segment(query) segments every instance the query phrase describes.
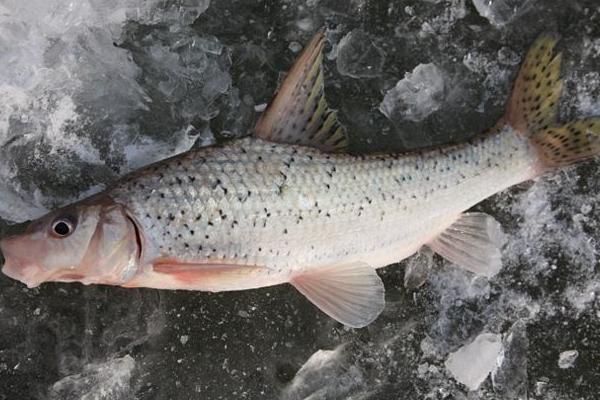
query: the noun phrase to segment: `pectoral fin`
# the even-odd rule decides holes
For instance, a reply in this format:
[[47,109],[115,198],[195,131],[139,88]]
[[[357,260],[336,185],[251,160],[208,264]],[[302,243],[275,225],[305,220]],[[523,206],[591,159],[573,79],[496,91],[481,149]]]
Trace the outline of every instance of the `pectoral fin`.
[[326,267],[307,272],[293,278],[290,283],[320,309],[332,318],[345,325],[355,328],[364,327],[374,320],[383,310],[385,303],[384,295],[385,291],[383,284],[375,269],[364,263],[354,263],[352,264],[339,264]]
[[446,259],[476,274],[491,277],[497,274],[501,267],[501,249],[505,242],[505,236],[499,223],[492,217],[483,213],[466,213],[428,245],[431,249]]
[[344,128],[338,123],[336,113],[329,109],[324,94],[324,78],[322,64],[322,51],[325,39],[323,32],[318,32],[304,50],[288,73],[275,97],[261,116],[254,129],[254,135],[262,139],[280,143],[297,144],[314,147],[326,151],[337,151],[342,150],[347,146],[347,142]]

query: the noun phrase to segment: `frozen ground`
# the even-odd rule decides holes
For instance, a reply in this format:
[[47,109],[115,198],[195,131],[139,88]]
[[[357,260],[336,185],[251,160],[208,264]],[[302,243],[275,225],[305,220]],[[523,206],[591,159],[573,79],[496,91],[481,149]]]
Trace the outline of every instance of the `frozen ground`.
[[[241,135],[251,126],[301,47],[319,27],[326,26],[329,45],[326,55],[327,94],[350,132],[354,151],[398,150],[461,140],[492,125],[501,114],[511,80],[526,49],[541,31],[557,32],[562,38],[566,87],[561,108],[562,118],[600,114],[600,6],[596,1],[530,0],[327,0],[285,1],[207,0],[116,1],[0,0],[0,217],[0,233],[20,230],[19,222],[93,192],[131,169],[190,148]],[[48,284],[33,290],[0,276],[0,399],[347,399],[595,399],[600,391],[600,269],[598,261],[600,230],[600,164],[595,162],[547,177],[491,198],[477,207],[498,217],[508,234],[503,271],[491,280],[476,278],[426,254],[380,271],[387,289],[387,308],[376,322],[361,330],[347,329],[325,317],[289,286],[236,293],[212,294]]]

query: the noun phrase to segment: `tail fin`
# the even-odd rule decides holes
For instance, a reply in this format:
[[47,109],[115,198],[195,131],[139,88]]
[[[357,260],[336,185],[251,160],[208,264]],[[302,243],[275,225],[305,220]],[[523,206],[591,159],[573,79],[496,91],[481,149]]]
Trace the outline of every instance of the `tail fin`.
[[533,44],[526,57],[518,74],[508,106],[506,120],[511,126],[530,138],[539,155],[542,169],[554,168],[573,164],[593,157],[600,154],[600,118],[593,118],[574,121],[563,125],[557,124],[557,109],[562,86],[562,82],[559,77],[561,60],[561,54],[555,54],[556,39],[549,36],[542,36]]

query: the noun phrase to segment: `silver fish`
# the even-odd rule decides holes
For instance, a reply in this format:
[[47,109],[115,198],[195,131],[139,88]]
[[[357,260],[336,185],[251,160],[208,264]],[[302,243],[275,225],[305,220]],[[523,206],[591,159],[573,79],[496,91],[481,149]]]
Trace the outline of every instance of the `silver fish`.
[[466,143],[401,154],[353,155],[343,151],[347,143],[344,130],[327,104],[323,92],[322,50],[325,36],[318,32],[296,62],[270,105],[257,124],[252,136],[221,145],[188,152],[137,171],[100,194],[54,212],[32,223],[25,233],[0,241],[0,247],[6,259],[3,273],[32,287],[47,281],[209,291],[244,290],[289,282],[325,313],[350,327],[363,327],[375,319],[384,308],[384,287],[375,269],[403,260],[425,245],[452,262],[476,274],[492,276],[501,268],[502,229],[490,215],[464,212],[492,194],[555,169],[591,158],[600,153],[600,118],[590,118],[563,124],[556,123],[557,106],[562,84],[559,78],[561,56],[555,54],[555,38],[540,37],[530,50],[517,77],[505,116],[490,130]]

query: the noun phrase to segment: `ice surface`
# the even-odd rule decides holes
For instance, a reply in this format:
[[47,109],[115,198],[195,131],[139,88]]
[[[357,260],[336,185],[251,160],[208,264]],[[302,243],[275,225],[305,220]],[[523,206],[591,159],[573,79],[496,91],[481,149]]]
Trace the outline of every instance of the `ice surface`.
[[114,400],[130,398],[130,382],[135,366],[135,360],[127,354],[126,356],[101,363],[91,363],[85,366],[81,373],[68,376],[55,383],[50,389],[49,395],[49,399],[72,400]]
[[[0,1],[0,212],[6,219],[22,220],[97,191],[131,169],[199,145],[207,145],[246,133],[268,102],[299,50],[321,26],[328,37],[325,61],[326,95],[350,133],[353,152],[388,151],[462,141],[487,128],[502,115],[514,74],[530,43],[549,27],[560,35],[564,61],[565,92],[561,104],[561,120],[600,114],[600,52],[599,9],[591,1],[479,2],[493,13],[486,20],[469,0],[409,1],[326,0],[301,2],[185,1],[91,0],[77,1]],[[129,289],[54,283],[30,290],[0,275],[0,399],[81,397],[155,399],[219,399],[344,398],[370,400],[393,398],[419,399],[554,400],[594,399],[600,390],[598,364],[600,357],[600,272],[598,268],[600,212],[596,198],[600,188],[600,167],[595,162],[549,175],[496,196],[476,207],[498,218],[508,236],[501,272],[490,280],[467,273],[435,256],[421,255],[379,271],[386,288],[386,309],[370,327],[358,330],[347,329],[328,318],[287,285],[242,292],[220,294]],[[453,378],[444,365],[450,355],[469,344],[484,331],[502,336],[498,368],[473,391]],[[393,92],[400,77],[431,64],[438,70],[418,80],[405,79],[407,100],[392,98],[388,117],[379,110],[387,91]],[[580,353],[570,369],[559,368],[559,353],[573,349]],[[23,229],[0,220],[0,236]]]
[[453,377],[471,390],[477,390],[481,384],[497,367],[502,356],[502,352],[503,348],[501,335],[489,333],[482,333],[476,337],[473,341],[450,354],[445,363],[446,368]]
[[481,16],[489,20],[491,24],[500,27],[510,22],[526,9],[530,4],[532,0],[472,0],[475,7]]
[[564,351],[559,354],[558,363],[559,368],[564,369],[573,368],[574,365],[580,353],[576,350],[566,350],[568,351]]
[[405,119],[417,122],[422,120],[439,109],[444,95],[444,79],[443,72],[433,63],[421,64],[415,67],[411,73],[406,73],[404,78],[397,82],[396,86],[387,92],[380,106],[380,111],[387,117],[391,119]]

